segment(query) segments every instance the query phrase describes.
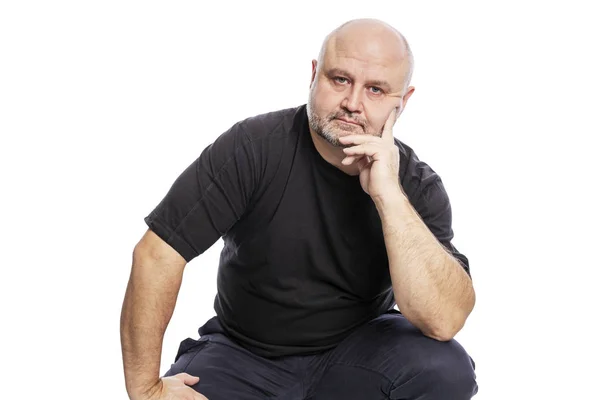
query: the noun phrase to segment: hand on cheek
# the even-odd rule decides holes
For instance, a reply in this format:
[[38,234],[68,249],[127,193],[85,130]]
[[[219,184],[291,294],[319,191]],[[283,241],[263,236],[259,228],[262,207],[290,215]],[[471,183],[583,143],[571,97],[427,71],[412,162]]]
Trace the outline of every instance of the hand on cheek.
[[346,157],[341,163],[345,165],[350,165],[356,162],[360,172],[359,175],[362,189],[372,197],[378,197],[385,196],[389,193],[395,191],[399,186],[398,180],[399,172],[399,152],[395,144],[392,129],[397,119],[397,111],[398,107],[394,107],[388,116],[380,137],[368,135],[351,135],[340,138],[340,143],[350,146],[343,149]]

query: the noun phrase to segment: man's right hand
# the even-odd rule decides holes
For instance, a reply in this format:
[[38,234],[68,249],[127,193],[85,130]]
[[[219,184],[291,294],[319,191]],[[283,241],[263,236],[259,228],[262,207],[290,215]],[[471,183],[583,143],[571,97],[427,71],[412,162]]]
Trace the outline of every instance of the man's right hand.
[[185,373],[180,373],[173,376],[159,378],[161,379],[151,388],[145,392],[145,395],[132,397],[133,400],[208,400],[207,398],[187,385],[193,385],[199,382],[199,378]]

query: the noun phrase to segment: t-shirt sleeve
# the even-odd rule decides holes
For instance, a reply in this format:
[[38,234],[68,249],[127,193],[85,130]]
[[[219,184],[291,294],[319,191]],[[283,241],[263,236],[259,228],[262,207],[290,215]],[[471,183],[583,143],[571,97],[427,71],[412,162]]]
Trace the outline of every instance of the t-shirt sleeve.
[[176,179],[162,200],[144,219],[148,227],[180,254],[188,262],[205,251],[229,230],[243,215],[252,196],[256,181],[252,143],[238,123],[220,136],[199,155]]
[[466,271],[470,277],[470,270],[469,261],[467,257],[456,249],[456,248],[451,242],[454,237],[452,226],[452,213],[450,201],[446,191],[440,178],[439,177],[426,186],[421,193],[421,197],[417,211],[430,230],[449,253],[453,255]]

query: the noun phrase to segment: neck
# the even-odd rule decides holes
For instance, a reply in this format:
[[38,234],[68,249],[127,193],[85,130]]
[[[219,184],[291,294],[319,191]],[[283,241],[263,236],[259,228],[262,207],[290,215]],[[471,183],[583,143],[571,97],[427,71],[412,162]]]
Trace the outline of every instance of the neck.
[[341,162],[346,156],[341,147],[334,146],[311,129],[309,129],[310,131],[311,138],[317,151],[324,160],[348,175],[358,175],[359,173],[358,167],[354,164],[347,166],[342,164]]

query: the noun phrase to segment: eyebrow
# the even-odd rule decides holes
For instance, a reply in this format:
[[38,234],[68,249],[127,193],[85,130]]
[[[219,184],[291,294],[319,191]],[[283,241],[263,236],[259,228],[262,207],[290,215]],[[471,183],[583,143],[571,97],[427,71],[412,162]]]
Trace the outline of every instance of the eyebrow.
[[[338,68],[332,68],[326,71],[326,76],[331,77],[339,75],[343,75],[348,77],[354,80],[354,76],[348,72],[342,69]],[[387,81],[381,80],[370,80],[366,82],[368,86],[377,86],[387,91],[391,91],[391,86]]]

